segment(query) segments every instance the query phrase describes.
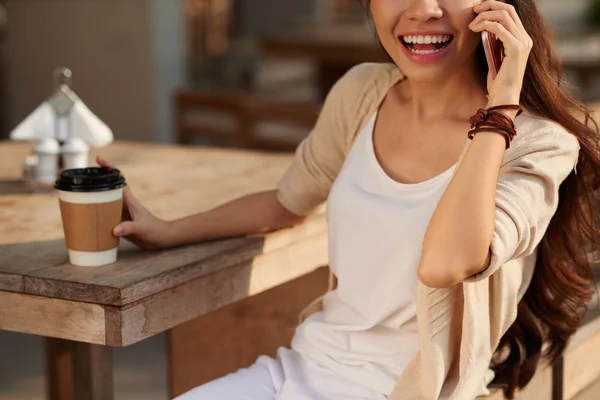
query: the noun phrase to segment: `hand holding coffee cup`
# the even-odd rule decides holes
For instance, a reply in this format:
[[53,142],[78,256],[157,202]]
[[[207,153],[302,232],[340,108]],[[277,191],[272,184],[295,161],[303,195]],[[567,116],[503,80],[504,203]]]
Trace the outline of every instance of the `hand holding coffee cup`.
[[[118,237],[122,237],[143,249],[148,250],[153,250],[171,247],[170,241],[171,225],[169,222],[160,219],[155,216],[142,205],[135,197],[129,187],[125,187],[123,191],[123,205],[122,222],[114,228],[113,234]],[[111,163],[100,157],[96,157],[96,161],[99,166],[107,168],[115,168]]]
[[99,167],[72,169],[63,171],[54,186],[59,192],[59,200],[65,237],[71,263],[78,266],[95,267],[110,264],[116,262],[119,243],[119,238],[113,235],[113,229],[121,222],[123,206],[123,190],[126,185],[125,180],[118,169]]

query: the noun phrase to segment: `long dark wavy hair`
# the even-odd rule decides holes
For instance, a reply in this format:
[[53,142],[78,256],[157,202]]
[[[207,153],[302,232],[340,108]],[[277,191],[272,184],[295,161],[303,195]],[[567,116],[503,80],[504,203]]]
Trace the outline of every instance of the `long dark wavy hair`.
[[[597,207],[595,192],[600,186],[600,135],[597,124],[591,117],[591,110],[572,94],[576,90],[565,91],[569,85],[562,78],[562,62],[556,51],[553,34],[546,25],[537,8],[534,0],[505,0],[513,5],[534,44],[527,64],[521,95],[521,104],[527,109],[557,123],[577,137],[581,147],[577,168],[568,176],[559,189],[559,203],[558,208],[538,248],[537,261],[531,284],[519,304],[517,319],[501,339],[492,366],[498,380],[506,382],[505,395],[513,399],[515,391],[527,385],[532,378],[541,360],[546,359],[551,365],[561,357],[571,337],[582,322],[594,292],[594,274],[588,254],[594,254],[598,249],[600,242],[599,228],[595,213]],[[477,62],[483,77],[487,77],[488,68],[482,43],[477,50]],[[360,0],[368,11],[370,0]]]

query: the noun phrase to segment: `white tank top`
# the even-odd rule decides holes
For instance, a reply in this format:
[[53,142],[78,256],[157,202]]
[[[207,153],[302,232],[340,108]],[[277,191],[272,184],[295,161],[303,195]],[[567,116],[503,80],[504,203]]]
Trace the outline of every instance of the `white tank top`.
[[327,213],[329,228],[329,256],[331,269],[338,279],[338,287],[324,297],[323,311],[313,314],[298,327],[292,342],[292,348],[324,367],[337,372],[347,378],[386,395],[391,393],[402,372],[420,349],[416,319],[417,271],[424,235],[431,217],[452,176],[455,166],[432,179],[415,184],[402,184],[389,177],[377,160],[373,144],[373,130],[377,114],[375,113],[357,137],[341,171],[334,184],[328,198]]

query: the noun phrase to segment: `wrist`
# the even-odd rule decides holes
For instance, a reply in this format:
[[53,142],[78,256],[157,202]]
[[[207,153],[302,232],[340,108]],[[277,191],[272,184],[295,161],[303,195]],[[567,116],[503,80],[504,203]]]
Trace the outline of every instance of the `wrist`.
[[487,131],[483,131],[476,134],[473,139],[473,144],[477,143],[481,144],[484,148],[489,149],[496,149],[500,150],[504,152],[506,145],[506,141],[504,136],[495,132]]
[[180,226],[181,220],[167,221],[161,220],[160,229],[163,233],[163,240],[161,244],[161,248],[169,248],[176,247],[182,245],[182,239],[178,235],[181,231]]
[[[507,99],[492,98],[490,97],[486,106],[486,109],[503,105],[520,105],[519,100],[511,99],[507,98]],[[510,118],[514,120],[518,113],[518,110],[508,109],[501,109],[495,110],[502,113]]]
[[516,89],[509,89],[503,90],[499,93],[493,93],[495,92],[490,93],[486,96],[489,104],[493,105],[510,104],[520,104],[521,91],[520,87],[519,89],[515,88]]

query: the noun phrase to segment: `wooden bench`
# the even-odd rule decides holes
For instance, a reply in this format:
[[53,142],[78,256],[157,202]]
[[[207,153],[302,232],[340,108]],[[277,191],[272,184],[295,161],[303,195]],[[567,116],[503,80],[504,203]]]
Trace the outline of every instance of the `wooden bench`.
[[[540,368],[529,385],[514,398],[517,400],[536,400],[541,399],[564,400],[597,400],[600,396],[595,394],[600,390],[600,317],[596,317],[581,326],[572,338],[562,358],[553,366],[546,366]],[[505,400],[502,391],[499,387],[493,391],[485,400]],[[595,303],[590,307],[598,307]]]

